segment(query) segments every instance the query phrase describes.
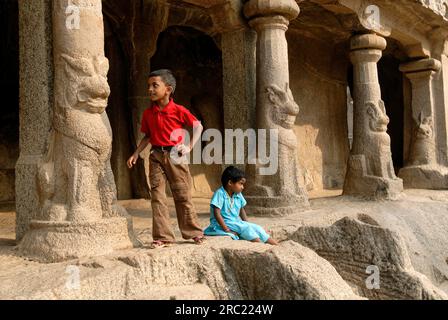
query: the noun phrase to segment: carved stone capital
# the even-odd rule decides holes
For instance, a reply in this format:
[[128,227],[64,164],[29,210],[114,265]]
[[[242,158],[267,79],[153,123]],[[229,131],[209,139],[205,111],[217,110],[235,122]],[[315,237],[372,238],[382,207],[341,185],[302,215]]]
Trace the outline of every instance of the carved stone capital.
[[355,64],[359,63],[378,62],[382,55],[382,51],[386,48],[387,44],[386,40],[382,37],[378,36],[374,34],[366,34],[362,35],[358,35],[351,38],[350,45],[351,52],[350,57],[352,63]]
[[350,41],[350,49],[353,51],[366,49],[374,49],[381,50],[381,51],[385,49],[387,45],[386,39],[382,37],[375,34],[363,34],[361,35],[357,35],[352,37]]
[[244,14],[247,18],[251,19],[259,17],[282,16],[288,20],[292,20],[296,18],[300,13],[300,9],[296,1],[292,0],[250,0],[245,4],[244,9]]
[[441,68],[441,61],[431,58],[425,58],[427,59],[422,59],[401,64],[399,70],[404,73],[407,77],[411,78],[415,76],[419,76],[418,74],[426,75],[425,74],[431,75],[436,72],[438,72]]

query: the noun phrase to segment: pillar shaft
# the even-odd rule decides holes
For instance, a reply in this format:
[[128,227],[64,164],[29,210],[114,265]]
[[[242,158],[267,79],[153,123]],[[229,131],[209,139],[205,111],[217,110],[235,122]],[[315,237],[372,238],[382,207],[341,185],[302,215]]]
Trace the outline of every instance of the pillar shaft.
[[16,165],[16,239],[20,240],[28,229],[30,221],[34,218],[38,211],[39,201],[37,189],[34,183],[39,163],[41,162],[47,146],[47,134],[51,126],[53,91],[52,93],[53,75],[52,52],[51,11],[51,0],[37,0],[33,1],[21,0],[18,3],[19,9],[20,67],[20,155]]
[[434,59],[424,59],[400,65],[400,70],[405,73],[406,77],[410,80],[412,89],[412,117],[414,122],[412,136],[412,146],[411,144],[409,159],[407,159],[407,165],[437,164],[437,158],[435,145],[434,124],[434,104],[432,84],[433,75],[440,69],[440,62]]
[[288,46],[285,34],[289,24],[289,20],[296,18],[300,10],[296,2],[292,0],[279,0],[275,1],[252,0],[245,4],[244,13],[250,19],[249,24],[257,33],[257,39],[256,124],[257,130],[266,130],[266,139],[258,134],[258,157],[260,157],[260,147],[265,147],[276,159],[271,159],[270,168],[266,170],[266,165],[258,163],[254,166],[248,165],[249,174],[253,181],[249,181],[246,196],[249,206],[249,212],[254,214],[283,215],[308,207],[307,197],[300,183],[297,159],[297,140],[293,128],[297,116],[299,112],[299,107],[295,101],[289,86]]
[[415,188],[443,189],[448,187],[448,169],[438,163],[438,150],[443,149],[438,146],[436,138],[436,123],[437,115],[435,111],[435,104],[432,80],[441,67],[441,63],[437,60],[429,58],[402,64],[399,68],[411,82],[412,94],[412,115],[413,125],[411,135],[411,140],[410,151],[404,167],[400,171],[399,175],[403,180],[406,187]]
[[373,34],[357,35],[351,39],[351,51],[350,58],[353,64],[354,74],[354,131],[353,144],[349,160],[344,188],[344,194],[373,198],[393,198],[402,191],[402,181],[395,176],[391,153],[390,138],[386,132],[389,119],[386,114],[384,103],[381,99],[381,91],[378,76],[377,63],[382,56],[382,52],[386,47],[386,42],[384,38]]
[[223,70],[224,129],[247,129],[252,128],[255,123],[255,115],[256,101],[255,97],[256,91],[256,33],[252,30],[243,28],[223,33],[221,42]]
[[280,88],[284,89],[285,85],[289,83],[289,63],[287,42],[285,33],[290,22],[284,16],[275,16],[273,17],[261,17],[250,21],[250,25],[257,31],[257,100],[257,125],[259,129],[269,129],[272,127],[269,123],[269,115],[270,103],[268,95],[266,93],[266,88],[273,84],[277,84]]
[[[371,102],[376,103],[381,100],[381,91],[379,83],[378,74],[377,63],[382,56],[382,52],[386,45],[385,39],[374,35],[366,35],[352,38],[352,51],[350,54],[350,59],[353,65],[353,70],[354,90],[353,94],[354,106],[354,126],[353,131],[354,137],[352,149],[352,154],[361,154],[365,146],[363,144],[365,138],[368,134],[364,123],[368,122],[369,115],[366,111],[366,103]],[[362,41],[367,42],[362,44]],[[368,48],[361,48],[364,46]],[[358,49],[358,46],[362,47]]]

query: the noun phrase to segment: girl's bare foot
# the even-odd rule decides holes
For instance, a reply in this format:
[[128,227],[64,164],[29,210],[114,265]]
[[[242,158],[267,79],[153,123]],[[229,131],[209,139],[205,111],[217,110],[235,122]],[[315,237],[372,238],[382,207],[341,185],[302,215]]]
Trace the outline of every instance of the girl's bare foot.
[[272,245],[278,245],[278,242],[276,240],[271,237],[267,240],[267,244],[268,243]]
[[262,241],[258,238],[251,240],[251,242],[260,242]]

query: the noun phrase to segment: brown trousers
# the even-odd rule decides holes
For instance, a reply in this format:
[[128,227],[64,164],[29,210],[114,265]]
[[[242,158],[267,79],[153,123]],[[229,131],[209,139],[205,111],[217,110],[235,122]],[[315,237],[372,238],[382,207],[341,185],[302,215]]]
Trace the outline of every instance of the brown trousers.
[[197,216],[192,200],[191,192],[192,184],[192,179],[189,170],[188,164],[175,164],[170,158],[170,153],[167,151],[151,150],[150,159],[150,168],[151,201],[153,216],[153,241],[158,240],[170,242],[175,242],[175,237],[171,227],[169,211],[167,204],[166,189],[166,180],[168,180],[174,200],[179,228],[184,239],[191,239],[204,234],[199,224]]

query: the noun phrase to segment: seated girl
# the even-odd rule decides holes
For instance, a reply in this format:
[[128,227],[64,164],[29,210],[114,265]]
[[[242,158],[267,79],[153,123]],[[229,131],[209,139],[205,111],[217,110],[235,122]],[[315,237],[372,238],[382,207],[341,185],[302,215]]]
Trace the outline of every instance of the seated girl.
[[276,246],[278,242],[272,238],[261,226],[248,222],[246,213],[244,209],[246,202],[242,194],[246,180],[244,172],[233,166],[229,166],[224,171],[221,178],[222,185],[214,194],[211,200],[210,207],[210,225],[205,229],[204,234],[211,236],[230,236],[235,240],[241,239],[256,242],[268,243]]

